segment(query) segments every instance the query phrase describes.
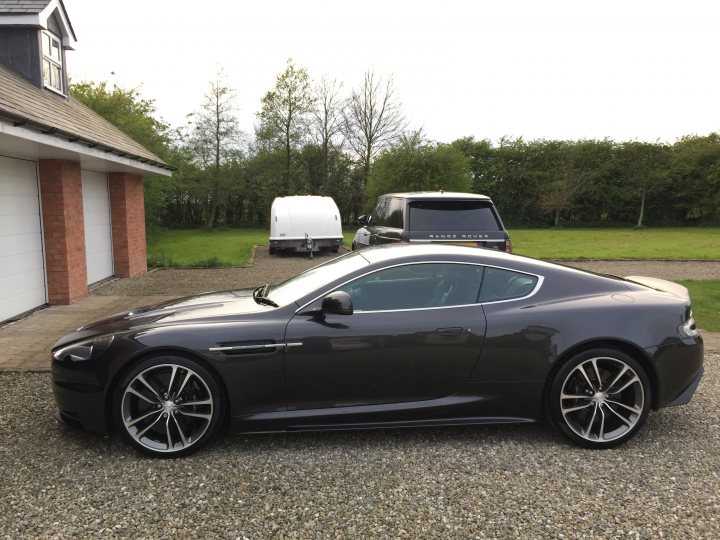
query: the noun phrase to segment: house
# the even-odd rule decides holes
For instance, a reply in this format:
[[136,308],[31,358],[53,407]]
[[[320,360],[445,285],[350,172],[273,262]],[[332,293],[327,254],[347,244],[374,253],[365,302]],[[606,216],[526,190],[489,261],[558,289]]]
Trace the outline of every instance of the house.
[[66,55],[75,46],[76,36],[62,0],[0,0],[0,323],[46,304],[69,304],[87,296],[89,285],[113,276],[127,277],[147,270],[144,216],[143,176],[171,176],[170,167],[152,153],[69,95]]

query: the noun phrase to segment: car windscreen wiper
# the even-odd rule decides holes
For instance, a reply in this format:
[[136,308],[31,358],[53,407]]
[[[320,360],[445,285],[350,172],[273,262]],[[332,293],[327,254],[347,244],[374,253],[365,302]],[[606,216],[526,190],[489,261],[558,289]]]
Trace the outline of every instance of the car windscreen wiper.
[[266,285],[256,288],[253,292],[253,297],[257,303],[268,305],[275,307],[279,307],[277,303],[270,299],[265,296],[270,288],[270,284],[264,284]]

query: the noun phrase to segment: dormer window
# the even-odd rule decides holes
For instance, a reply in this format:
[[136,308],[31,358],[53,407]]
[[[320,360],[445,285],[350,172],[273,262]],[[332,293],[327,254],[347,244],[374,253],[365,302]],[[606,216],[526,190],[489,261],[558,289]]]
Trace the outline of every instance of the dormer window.
[[47,87],[60,93],[64,94],[63,60],[61,39],[55,35],[47,31],[41,31],[42,40],[43,62],[43,84]]

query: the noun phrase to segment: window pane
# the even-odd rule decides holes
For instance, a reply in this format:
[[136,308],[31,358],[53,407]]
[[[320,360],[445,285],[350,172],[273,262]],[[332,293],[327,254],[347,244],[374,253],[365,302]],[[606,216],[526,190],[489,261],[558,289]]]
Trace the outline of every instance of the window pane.
[[52,68],[52,87],[58,90],[62,91],[62,80],[61,67],[53,65]]
[[416,201],[410,203],[410,228],[415,231],[449,232],[474,231],[497,231],[501,230],[491,204],[484,201]]
[[443,307],[472,304],[477,302],[483,267],[474,265],[432,263],[428,264],[407,265],[380,271],[361,278],[340,288],[351,296],[355,311],[375,311]]
[[59,62],[61,58],[60,53],[60,48],[59,43],[56,39],[51,39],[51,44],[50,57]]
[[51,84],[51,65],[49,61],[47,60],[43,60],[43,83],[48,86],[52,85]]
[[51,48],[50,45],[50,41],[51,39],[49,35],[43,32],[42,37],[42,42],[43,54],[48,55],[49,57]]
[[480,302],[487,302],[512,299],[526,296],[532,292],[537,284],[538,277],[522,273],[506,270],[494,268],[486,268],[485,271],[480,296]]

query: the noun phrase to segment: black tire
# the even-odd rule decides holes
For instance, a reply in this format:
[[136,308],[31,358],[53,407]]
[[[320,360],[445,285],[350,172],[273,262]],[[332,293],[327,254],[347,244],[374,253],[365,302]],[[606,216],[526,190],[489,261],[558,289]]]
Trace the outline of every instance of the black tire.
[[552,379],[547,397],[547,406],[551,420],[555,427],[574,443],[583,447],[596,449],[611,448],[622,444],[635,435],[645,422],[649,413],[652,400],[650,383],[644,368],[637,360],[623,352],[615,349],[598,348],[579,353],[563,364]]
[[331,249],[332,253],[338,253],[339,249],[340,248],[336,246]]
[[351,245],[351,251],[356,251],[357,247],[356,249],[356,243],[353,241]]
[[163,354],[145,359],[133,366],[122,377],[113,394],[112,411],[115,428],[127,442],[136,449],[151,456],[165,458],[181,457],[194,452],[209,442],[218,432],[223,422],[226,405],[223,389],[215,376],[197,361],[182,356]]
[[275,255],[277,252],[276,248],[272,247],[269,247],[268,252],[269,250],[269,255]]

